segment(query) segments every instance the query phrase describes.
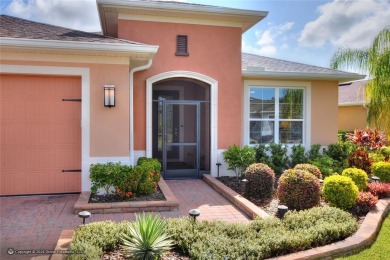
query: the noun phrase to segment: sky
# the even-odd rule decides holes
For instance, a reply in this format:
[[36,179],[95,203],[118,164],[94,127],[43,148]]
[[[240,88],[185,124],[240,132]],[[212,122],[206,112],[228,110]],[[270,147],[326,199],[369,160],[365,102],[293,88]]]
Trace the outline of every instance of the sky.
[[[377,34],[387,26],[390,26],[390,0],[180,0],[180,2],[193,3],[269,12],[267,17],[244,33],[242,39],[242,51],[259,55],[325,67],[329,67],[331,57],[340,47],[359,48],[368,47]],[[0,13],[40,22],[81,30],[93,32],[101,31],[96,5],[96,0],[0,0]]]

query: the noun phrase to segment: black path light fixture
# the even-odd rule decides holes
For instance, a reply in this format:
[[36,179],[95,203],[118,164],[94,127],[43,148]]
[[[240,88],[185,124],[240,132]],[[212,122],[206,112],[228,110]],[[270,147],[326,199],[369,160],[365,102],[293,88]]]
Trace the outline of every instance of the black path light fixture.
[[372,176],[371,179],[373,182],[379,182],[380,180],[380,178],[376,176]]
[[189,216],[194,219],[192,220],[195,222],[197,217],[200,215],[200,211],[197,209],[191,209],[189,212]]
[[247,190],[248,186],[247,185],[249,181],[250,180],[244,179],[242,181],[241,179],[242,191],[245,193],[243,194],[247,194]]
[[277,215],[280,217],[278,218],[283,218],[285,214],[288,210],[288,207],[285,205],[278,205],[277,210],[278,208]]
[[110,107],[115,107],[115,85],[105,85],[104,88],[104,106],[107,107],[112,108]]
[[85,219],[90,217],[91,215],[91,213],[87,211],[83,211],[78,213],[79,217],[83,219],[83,225],[85,225]]

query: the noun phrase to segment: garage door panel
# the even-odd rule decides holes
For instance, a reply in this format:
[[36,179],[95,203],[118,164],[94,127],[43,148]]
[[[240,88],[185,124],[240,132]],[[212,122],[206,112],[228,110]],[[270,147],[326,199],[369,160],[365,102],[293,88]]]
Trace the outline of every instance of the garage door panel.
[[26,132],[25,125],[20,123],[18,124],[6,123],[1,125],[1,137],[0,144],[5,145],[24,145],[26,141]]
[[56,131],[56,137],[55,143],[57,144],[68,145],[72,145],[72,146],[80,144],[81,136],[80,125],[78,124],[76,125],[68,125],[66,128],[62,126],[64,125],[59,125],[55,126],[56,128],[55,133]]
[[28,130],[26,134],[26,145],[31,146],[39,147],[40,146],[50,146],[51,144],[55,144],[56,136],[56,132],[55,134],[56,127],[55,125],[47,124],[32,124],[27,126]]
[[1,174],[3,174],[3,171],[8,170],[24,168],[25,166],[25,159],[26,155],[24,150],[14,146],[2,146],[1,153],[1,164],[0,162],[1,169]]
[[68,169],[81,169],[81,102],[67,102],[61,99],[66,98],[81,98],[80,78],[76,77],[27,76],[15,75],[0,75],[0,116],[1,136],[0,145],[1,150],[0,177],[1,181],[0,190],[0,195],[34,194],[81,192],[81,173],[77,172],[67,173],[61,171]]

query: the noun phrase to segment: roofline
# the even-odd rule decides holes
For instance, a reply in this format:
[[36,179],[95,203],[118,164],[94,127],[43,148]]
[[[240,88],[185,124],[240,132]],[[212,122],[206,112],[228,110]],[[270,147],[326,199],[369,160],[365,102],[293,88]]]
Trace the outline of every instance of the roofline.
[[353,73],[346,73],[343,75],[336,73],[321,73],[299,72],[289,72],[267,71],[254,71],[242,70],[242,77],[255,78],[253,77],[272,78],[278,77],[276,78],[303,79],[328,80],[337,80],[343,82],[361,79],[365,78],[365,75],[361,75]]
[[6,46],[15,47],[42,48],[59,49],[65,49],[91,51],[99,51],[116,53],[120,53],[127,57],[129,54],[140,53],[149,53],[152,57],[157,53],[159,46],[149,45],[136,45],[113,43],[85,42],[79,42],[65,41],[53,40],[31,39],[22,38],[0,37],[0,46],[2,47]]
[[265,11],[261,11],[240,9],[223,7],[209,5],[187,4],[181,4],[178,2],[153,1],[125,0],[96,0],[97,4],[102,4],[115,5],[127,7],[141,7],[159,9],[196,12],[203,12],[221,14],[225,14],[253,16],[267,16],[269,12]]
[[187,4],[183,4],[176,2],[166,2],[162,1],[158,2],[154,1],[126,0],[96,0],[100,23],[105,36],[107,33],[106,20],[104,16],[103,7],[104,6],[123,8],[137,8],[147,10],[158,10],[173,11],[179,14],[185,13],[218,15],[221,16],[225,15],[238,16],[250,18],[250,22],[246,21],[250,24],[245,27],[243,23],[241,26],[243,33],[248,30],[268,15],[268,11],[260,11],[239,9],[207,5]]

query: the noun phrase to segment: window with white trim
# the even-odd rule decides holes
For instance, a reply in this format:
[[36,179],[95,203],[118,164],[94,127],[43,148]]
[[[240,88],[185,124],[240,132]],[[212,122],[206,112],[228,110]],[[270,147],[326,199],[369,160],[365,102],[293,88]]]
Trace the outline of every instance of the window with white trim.
[[266,144],[270,143],[291,144],[302,144],[304,136],[304,97],[305,93],[304,88],[274,87],[249,87],[249,144]]

